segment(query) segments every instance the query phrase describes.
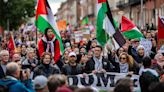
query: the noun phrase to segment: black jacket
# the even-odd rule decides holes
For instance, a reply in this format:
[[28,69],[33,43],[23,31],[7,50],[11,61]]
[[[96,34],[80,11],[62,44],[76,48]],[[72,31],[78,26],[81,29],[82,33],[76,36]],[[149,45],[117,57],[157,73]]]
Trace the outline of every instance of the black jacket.
[[76,66],[72,66],[69,64],[65,64],[62,69],[62,73],[66,75],[74,75],[81,74],[82,73],[82,69],[80,65],[78,63]]
[[44,75],[45,77],[49,77],[51,75],[55,74],[59,74],[60,72],[58,69],[50,65],[47,69],[43,64],[41,64],[34,69],[34,74],[33,78],[34,78],[39,75]]
[[5,74],[2,67],[1,66],[0,64],[0,79],[4,78],[5,76]]
[[[115,66],[109,61],[107,61],[109,60],[103,57],[102,59],[102,63],[103,69],[107,71],[108,72],[115,72]],[[94,70],[95,70],[95,62],[93,58],[93,57],[88,61],[87,62],[85,67],[85,71],[83,72],[90,73]]]

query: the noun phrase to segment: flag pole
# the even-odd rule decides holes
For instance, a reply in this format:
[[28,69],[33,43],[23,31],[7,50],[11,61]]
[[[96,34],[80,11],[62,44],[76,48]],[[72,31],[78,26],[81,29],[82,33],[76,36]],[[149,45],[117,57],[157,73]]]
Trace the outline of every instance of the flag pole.
[[[106,44],[103,46],[107,46],[105,45],[108,44],[107,38],[108,40],[107,36],[108,36],[106,32],[105,36],[106,40]],[[104,47],[103,51],[104,49],[103,53],[104,58],[105,56],[105,47]],[[106,29],[107,24],[105,21],[105,27]]]
[[37,26],[35,32],[36,30],[36,47],[37,45],[38,39],[37,32]]
[[141,29],[143,29],[144,22],[143,15],[143,0],[141,0],[141,16],[140,14],[141,18]]

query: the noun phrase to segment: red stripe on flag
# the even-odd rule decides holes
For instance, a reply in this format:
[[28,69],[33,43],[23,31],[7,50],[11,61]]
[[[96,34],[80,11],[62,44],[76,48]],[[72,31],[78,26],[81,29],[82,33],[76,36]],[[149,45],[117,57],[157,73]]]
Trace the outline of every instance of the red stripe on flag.
[[107,1],[106,0],[98,0],[98,3],[102,3]]
[[128,31],[137,26],[134,25],[136,24],[133,24],[131,20],[128,19],[124,16],[122,16],[122,20],[121,25],[122,26],[121,31],[123,32]]
[[39,15],[42,14],[48,14],[46,7],[46,1],[44,0],[39,0],[38,3],[38,4],[36,12],[36,20],[37,20]]

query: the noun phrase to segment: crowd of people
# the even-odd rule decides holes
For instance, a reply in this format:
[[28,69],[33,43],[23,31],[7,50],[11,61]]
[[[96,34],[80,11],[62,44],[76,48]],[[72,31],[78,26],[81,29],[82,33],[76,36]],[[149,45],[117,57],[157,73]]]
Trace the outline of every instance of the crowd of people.
[[[109,72],[126,73],[129,75],[135,74],[140,76],[139,80],[140,84],[141,92],[164,92],[164,52],[161,50],[157,50],[157,31],[142,31],[144,37],[152,42],[152,47],[151,51],[147,54],[144,46],[140,45],[140,39],[126,39],[126,43],[121,47],[117,50],[112,48],[112,46],[107,44],[105,47],[100,46],[96,39],[93,35],[89,40],[83,39],[78,43],[74,43],[76,38],[72,38],[69,32],[61,32],[61,37],[63,42],[64,50],[63,56],[61,54],[59,41],[53,33],[51,28],[46,28],[44,36],[42,33],[38,38],[38,44],[35,43],[35,32],[30,31],[24,32],[21,30],[13,34],[14,41],[16,47],[12,55],[7,47],[9,39],[6,33],[1,42],[0,59],[0,92],[7,92],[7,91],[14,92],[76,92],[96,92],[96,90],[90,87],[78,87],[78,85],[68,85],[67,80],[67,76],[72,75],[76,75],[81,74],[84,78],[86,74],[94,73],[92,74]],[[122,92],[124,89],[124,92],[133,92],[133,84],[128,75],[127,78],[121,79],[116,82],[113,92]],[[6,87],[5,91],[3,89]]]

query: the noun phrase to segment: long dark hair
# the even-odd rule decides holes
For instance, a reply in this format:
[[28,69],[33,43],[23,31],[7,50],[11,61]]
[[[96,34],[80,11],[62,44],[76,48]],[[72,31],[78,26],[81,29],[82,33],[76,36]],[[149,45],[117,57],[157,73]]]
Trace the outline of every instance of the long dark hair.
[[52,29],[50,28],[46,28],[45,31],[45,36],[47,40],[49,40],[48,37],[48,35],[47,34],[49,29]]

